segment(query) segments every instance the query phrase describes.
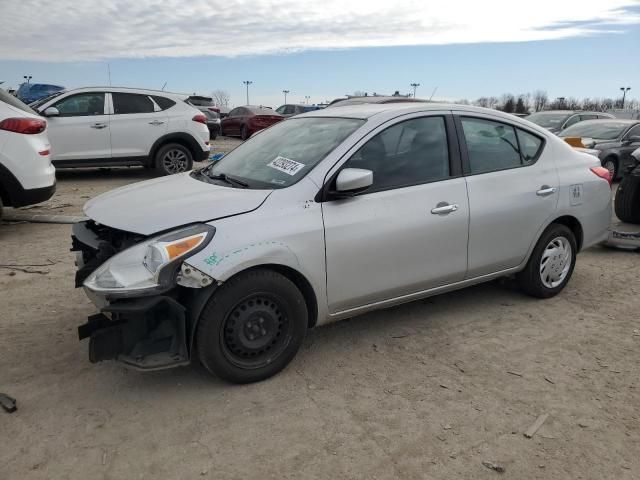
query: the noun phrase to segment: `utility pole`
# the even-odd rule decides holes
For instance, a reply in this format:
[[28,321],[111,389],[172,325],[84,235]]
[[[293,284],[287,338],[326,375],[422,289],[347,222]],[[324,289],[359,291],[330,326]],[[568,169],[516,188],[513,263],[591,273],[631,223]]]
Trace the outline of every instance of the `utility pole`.
[[623,93],[622,102],[622,104],[621,108],[624,109],[625,102],[626,98],[626,94],[630,89],[631,91],[631,87],[620,87],[620,89]]
[[410,86],[413,87],[413,94],[414,100],[416,97],[416,91],[418,86],[419,88],[420,84],[418,83],[411,83]]
[[249,105],[249,85],[250,85],[254,82],[252,81],[246,80],[242,82],[246,85],[246,104]]
[[310,96],[306,95],[305,96],[306,104],[310,104],[309,103]]
[[107,67],[108,75],[109,86],[112,86],[111,77],[110,65],[111,64],[107,63]]
[[31,79],[32,79],[32,76],[30,75],[26,75],[22,77],[25,79],[25,80],[27,84],[29,84]]
[[287,94],[290,93],[290,90],[282,90],[282,92],[284,95],[284,104],[288,103],[287,102]]

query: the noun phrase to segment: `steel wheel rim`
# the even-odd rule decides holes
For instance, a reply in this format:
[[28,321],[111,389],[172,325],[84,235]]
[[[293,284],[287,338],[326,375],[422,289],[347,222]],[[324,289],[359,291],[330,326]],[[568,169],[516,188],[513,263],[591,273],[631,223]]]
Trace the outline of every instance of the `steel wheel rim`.
[[612,180],[614,178],[615,172],[615,163],[611,160],[609,160],[605,162],[603,166],[609,171]]
[[289,344],[292,336],[292,324],[280,299],[273,295],[265,293],[258,293],[246,297],[238,302],[229,312],[224,321],[220,336],[220,340],[224,356],[234,365],[246,369],[254,369],[263,367],[271,363],[280,356]]
[[540,262],[540,267],[539,271],[541,280],[544,286],[548,288],[555,288],[564,282],[568,275],[571,265],[573,256],[570,242],[562,235],[551,240],[544,250]]
[[172,149],[165,153],[162,161],[164,169],[170,174],[174,174],[183,172],[187,171],[188,167],[188,161],[187,156],[182,150],[176,149]]

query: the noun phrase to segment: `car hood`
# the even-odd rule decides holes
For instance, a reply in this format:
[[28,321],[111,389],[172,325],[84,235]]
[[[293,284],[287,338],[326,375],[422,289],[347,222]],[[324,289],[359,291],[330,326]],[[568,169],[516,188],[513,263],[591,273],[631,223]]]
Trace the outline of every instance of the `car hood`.
[[240,189],[216,185],[193,179],[188,172],[181,174],[140,182],[110,191],[96,197],[85,204],[84,211],[88,217],[101,224],[124,231],[145,235],[149,235],[195,222],[204,222],[248,212],[257,209],[273,190],[260,190]]

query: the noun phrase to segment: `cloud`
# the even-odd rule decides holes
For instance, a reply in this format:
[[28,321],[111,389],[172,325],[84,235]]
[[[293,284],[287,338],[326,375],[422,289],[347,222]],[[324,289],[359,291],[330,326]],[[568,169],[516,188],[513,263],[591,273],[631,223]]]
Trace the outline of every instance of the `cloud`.
[[0,60],[87,61],[121,58],[262,55],[318,49],[339,49],[364,47],[550,40],[622,30],[640,22],[640,0],[481,0],[408,0],[404,1],[354,0],[106,0],[3,0],[0,18]]

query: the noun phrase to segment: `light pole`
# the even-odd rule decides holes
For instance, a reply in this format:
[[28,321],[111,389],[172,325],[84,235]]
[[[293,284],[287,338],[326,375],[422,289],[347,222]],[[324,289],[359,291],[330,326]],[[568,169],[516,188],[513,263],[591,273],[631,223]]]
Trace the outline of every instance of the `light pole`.
[[25,80],[27,84],[29,84],[32,77],[31,75],[26,75],[22,77],[25,79]]
[[246,85],[246,104],[249,105],[249,85],[250,85],[254,82],[252,81],[246,80],[242,82]]
[[282,92],[284,95],[284,104],[288,103],[287,102],[287,94],[290,93],[290,90],[283,90]]
[[622,107],[620,108],[624,109],[625,101],[626,97],[626,93],[632,88],[630,87],[620,87],[620,89],[623,93],[622,102]]
[[305,96],[306,104],[310,103],[309,102],[310,96],[306,95]]
[[418,83],[411,83],[410,86],[413,87],[413,94],[414,100],[416,97],[416,91],[418,86],[419,88],[420,84]]

